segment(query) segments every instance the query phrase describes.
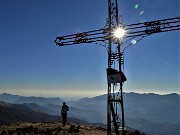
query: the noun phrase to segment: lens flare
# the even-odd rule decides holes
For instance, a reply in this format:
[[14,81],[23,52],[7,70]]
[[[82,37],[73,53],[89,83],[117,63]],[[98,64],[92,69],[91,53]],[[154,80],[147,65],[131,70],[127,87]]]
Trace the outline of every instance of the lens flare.
[[140,14],[141,15],[145,12],[143,11],[141,11]]
[[132,42],[132,44],[136,44],[138,42],[134,39],[130,42]]
[[133,7],[136,9],[140,6],[137,4]]

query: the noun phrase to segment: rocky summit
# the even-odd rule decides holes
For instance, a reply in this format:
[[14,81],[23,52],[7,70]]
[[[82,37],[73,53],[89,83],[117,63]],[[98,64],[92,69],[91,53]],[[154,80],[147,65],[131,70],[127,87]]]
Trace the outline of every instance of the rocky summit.
[[[105,128],[89,125],[77,125],[67,124],[66,126],[62,126],[62,124],[57,122],[49,123],[51,122],[37,123],[38,122],[31,123],[27,123],[22,122],[14,124],[13,124],[1,126],[0,129],[0,135],[105,135],[107,134],[107,130]],[[127,135],[146,135],[142,133],[141,133],[138,131],[133,131],[131,132],[127,131]],[[114,133],[113,135],[115,135]]]

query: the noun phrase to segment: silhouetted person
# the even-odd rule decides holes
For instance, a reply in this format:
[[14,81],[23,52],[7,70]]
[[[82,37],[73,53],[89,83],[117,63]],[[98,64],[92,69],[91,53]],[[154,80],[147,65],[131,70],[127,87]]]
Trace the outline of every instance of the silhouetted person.
[[63,102],[63,105],[61,109],[61,113],[63,121],[63,126],[65,126],[67,121],[67,111],[69,111],[69,107],[67,106],[65,102]]

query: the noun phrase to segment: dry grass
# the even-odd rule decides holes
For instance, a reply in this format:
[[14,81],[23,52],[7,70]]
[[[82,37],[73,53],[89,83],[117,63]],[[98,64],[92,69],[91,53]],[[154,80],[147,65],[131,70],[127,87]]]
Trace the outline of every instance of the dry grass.
[[[45,123],[36,123],[38,122],[31,123],[27,123],[19,122],[21,123],[12,124],[0,127],[0,135],[105,135],[107,134],[107,130],[103,128],[99,127],[95,127],[88,125],[77,125],[75,126],[79,128],[79,131],[75,132],[69,132],[69,130],[71,126],[72,125],[68,124],[67,125],[63,127],[61,123],[56,122],[52,123],[47,122]],[[128,135],[142,135],[144,134],[128,133]],[[116,134],[111,134],[114,135]]]

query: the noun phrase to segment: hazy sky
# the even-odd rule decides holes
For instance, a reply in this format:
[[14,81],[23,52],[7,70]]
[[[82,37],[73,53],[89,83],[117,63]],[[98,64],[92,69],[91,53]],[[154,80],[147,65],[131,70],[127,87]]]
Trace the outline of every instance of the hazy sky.
[[[14,94],[42,96],[62,96],[75,97],[93,96],[108,92],[107,91],[106,69],[107,67],[107,51],[101,46],[94,44],[83,44],[65,47],[55,46],[54,41],[56,37],[90,30],[99,29],[105,26],[108,13],[107,0],[0,0],[0,87],[0,93],[6,92]],[[125,52],[125,73],[127,77],[124,87],[124,92],[151,92],[164,94],[165,93],[179,92],[179,52],[180,38],[179,31],[169,32],[151,35],[134,45],[128,48]],[[180,15],[180,0],[119,0],[119,14],[123,16],[123,23],[128,24],[161,19],[177,17]]]

